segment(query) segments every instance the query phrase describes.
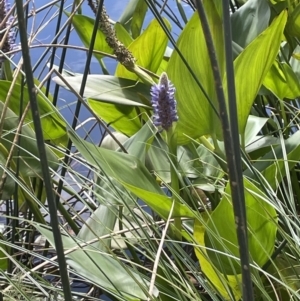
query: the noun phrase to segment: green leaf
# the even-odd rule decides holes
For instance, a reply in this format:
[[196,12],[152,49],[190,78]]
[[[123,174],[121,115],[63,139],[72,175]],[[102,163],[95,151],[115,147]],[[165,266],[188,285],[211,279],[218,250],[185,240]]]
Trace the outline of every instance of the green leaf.
[[116,32],[116,35],[119,41],[123,43],[125,47],[127,47],[131,44],[133,40],[129,33],[127,31],[123,26],[122,24],[117,22],[114,27]]
[[[133,55],[136,59],[138,65],[156,73],[160,65],[164,55],[167,45],[168,39],[165,33],[156,19],[154,19],[149,25],[145,31],[135,40],[129,45],[128,50],[132,52]],[[135,74],[127,70],[124,66],[119,63],[117,67],[115,75],[119,77],[137,80],[139,78]],[[169,29],[171,28],[170,23],[165,19],[163,19],[166,25]]]
[[[185,144],[189,142],[190,138],[197,138],[202,135],[213,134],[219,121],[206,98],[180,57],[177,51],[173,51],[166,71],[169,77],[176,89],[176,96],[179,119],[176,126],[179,144]],[[185,58],[202,85],[204,89],[213,103],[217,107],[215,88],[214,81],[206,44],[199,17],[196,11],[183,30],[177,42],[177,46],[179,50]],[[217,10],[213,1],[203,1],[205,7],[207,20],[208,19],[220,68],[222,77],[224,73],[224,46],[222,28],[222,23]]]
[[[137,298],[145,300],[147,298],[144,291],[148,291],[148,281],[127,266],[127,267],[108,253],[106,253],[90,246],[86,246],[67,254],[67,264],[71,266],[81,276],[89,280],[96,285],[100,286],[105,291],[114,293],[127,300],[136,300]],[[68,250],[77,246],[83,241],[65,235],[61,235],[65,249]],[[46,237],[53,246],[55,245],[52,231],[38,225],[36,227],[40,233]],[[153,294],[155,298],[158,296],[159,292],[155,286]]]
[[233,41],[243,48],[244,48],[253,40],[264,30],[268,27],[269,23],[270,15],[270,8],[266,0],[248,0],[245,5],[238,9],[235,13],[231,15],[232,37]]
[[[30,126],[24,124],[20,137],[21,137],[19,146],[15,145],[12,159],[10,167],[15,173],[17,164],[15,159],[19,158],[19,170],[20,176],[29,186],[29,177],[42,177],[42,172],[39,157],[39,153],[35,136],[35,133]],[[19,117],[8,108],[5,116],[2,133],[0,141],[0,164],[2,167],[0,170],[0,179],[2,176],[4,167],[6,164],[8,154],[12,147],[15,136],[16,130],[19,124]],[[2,199],[10,199],[15,189],[15,179],[8,174],[2,193]],[[48,146],[46,146],[46,153],[49,164],[49,167],[55,170],[58,168],[58,160],[56,156]],[[0,101],[0,114],[2,114],[3,108],[3,103]]]
[[[78,150],[87,161],[96,168],[102,170],[107,175],[118,181],[120,183],[131,192],[141,199],[150,207],[162,217],[167,218],[170,212],[172,206],[172,202],[171,198],[167,197],[157,183],[154,178],[138,158],[128,154],[116,152],[98,147],[81,139],[73,133],[69,133],[71,139]],[[194,212],[185,206],[186,205],[177,204],[173,213],[173,216],[185,216],[194,217]]]
[[143,127],[133,136],[128,139],[128,140],[124,142],[124,147],[130,155],[132,155],[140,159],[143,164],[145,163],[146,152],[147,150],[150,146],[155,134],[156,134],[157,130],[157,129],[150,120],[149,122],[145,123]]
[[290,35],[290,36],[299,38],[300,36],[300,4],[298,3],[294,10],[293,10],[289,16],[288,21],[286,28],[287,33]]
[[[92,36],[93,29],[95,25],[95,20],[89,17],[82,15],[74,15],[72,18],[72,23],[78,35],[85,47],[89,48]],[[107,38],[105,36],[100,29],[97,30],[96,38],[94,46],[94,50],[101,51],[112,55],[113,51],[108,45],[105,39]],[[101,65],[101,60],[103,56],[104,55],[96,54],[94,52],[94,55],[100,63]]]
[[[300,272],[300,268],[299,261],[292,258],[287,255],[283,256],[278,255],[274,261],[274,265],[271,265],[267,272],[274,276],[276,279],[280,279],[280,281],[272,281],[272,284],[270,283],[271,288],[267,285],[270,292],[274,292],[274,287],[277,296],[280,295],[280,300],[288,300],[291,296],[290,291],[299,292],[300,287],[299,278]],[[275,294],[270,294],[275,297],[272,300],[276,298]]]
[[[227,255],[232,255],[239,258],[239,250],[236,232],[235,218],[231,198],[231,191],[229,183],[228,183],[223,196],[218,206],[212,213],[208,222],[204,237],[205,245],[208,248],[207,253],[210,259],[217,268],[223,273],[227,275],[233,275],[241,273],[240,261],[232,259]],[[254,263],[261,267],[267,262],[273,252],[276,238],[277,226],[277,217],[276,210],[267,201],[267,197],[255,185],[245,178],[244,180],[246,209],[248,230],[248,246],[251,259]]]
[[139,0],[137,4],[134,12],[132,18],[131,23],[131,27],[132,37],[135,39],[140,35],[142,26],[144,21],[144,20],[148,7],[147,3],[143,0]]
[[123,11],[121,16],[120,17],[118,21],[120,23],[125,27],[127,28],[128,25],[128,28],[132,19],[132,17],[135,11],[136,7],[138,4],[140,0],[130,0],[126,7]]
[[206,224],[209,219],[207,212],[202,214],[203,219],[203,223],[196,219],[194,226],[194,237],[198,245],[195,248],[195,252],[200,264],[201,270],[204,274],[217,293],[221,295],[226,301],[236,300],[240,300],[241,296],[242,296],[241,285],[242,278],[241,275],[224,275],[214,266],[212,261],[208,258],[207,250],[205,247],[204,237],[206,229]]
[[86,242],[90,241],[98,237],[98,241],[90,245],[100,250],[105,251],[107,250],[107,247],[110,248],[111,241],[110,237],[104,240],[99,238],[105,235],[112,233],[117,219],[118,211],[117,206],[106,206],[101,204],[91,215],[83,225],[79,232],[77,236],[78,239]]
[[[298,131],[284,142],[284,151],[287,155],[288,162],[285,162],[283,158],[283,148],[281,144],[277,146],[261,158],[260,158],[253,164],[253,168],[260,172],[272,188],[275,189],[280,183],[286,174],[285,164],[287,163],[290,170],[298,163],[300,155],[300,132]],[[252,179],[256,179],[256,177],[250,170],[245,170],[244,175]]]
[[88,101],[89,105],[96,115],[100,117],[108,124],[117,131],[126,135],[131,136],[138,132],[142,125],[140,120],[134,107],[125,106],[106,103],[90,99]]
[[[248,117],[254,100],[257,95],[265,77],[273,64],[278,53],[280,46],[287,17],[286,10],[277,17],[267,29],[247,46],[234,62],[235,80],[237,102],[237,106],[239,129],[239,134],[244,135],[244,133]],[[227,95],[227,85],[225,79],[224,90]],[[219,132],[220,136],[222,132],[220,127]]]
[[[89,98],[88,102],[92,110],[100,117],[118,131],[130,136],[134,134],[142,127],[138,110],[136,110],[135,106],[142,108],[150,109],[150,88],[145,84],[130,80],[127,79],[104,75],[89,75],[87,81],[83,97]],[[74,76],[72,77],[64,77],[71,87],[77,92],[79,92],[82,80],[82,76]],[[68,89],[68,88],[59,77],[54,77],[53,80],[58,84]]]
[[277,97],[282,100],[286,98],[293,99],[300,96],[300,86],[299,81],[296,75],[292,69],[288,64],[275,61],[270,70],[266,76],[263,83],[265,87],[273,93]]
[[[53,140],[58,139],[62,137],[66,134],[66,125],[64,121],[56,111],[56,108],[45,98],[41,95],[37,93],[37,98],[41,120],[44,137],[45,140]],[[29,101],[28,98],[28,91],[26,87],[22,87],[23,94],[21,91],[21,85],[15,84],[10,96],[9,107],[13,112],[19,116],[20,106],[20,95],[23,95],[23,107],[25,108]],[[11,86],[11,82],[5,81],[0,80],[0,101],[3,102],[6,100],[9,90]],[[25,121],[29,123],[33,129],[32,116],[31,110],[27,114]]]
[[[5,271],[7,270],[9,259],[7,255],[5,254],[9,253],[9,249],[11,249],[5,244],[0,243],[0,270],[4,272]],[[4,241],[6,240],[2,233],[0,233],[0,241]]]
[[245,138],[246,152],[248,153],[267,147],[271,145],[276,145],[280,143],[278,138],[276,137],[264,135],[258,135],[258,134],[269,119],[270,118],[264,118],[251,115],[249,115],[245,131]]
[[[83,97],[104,102],[118,105],[131,106],[138,106],[147,108],[151,108],[150,103],[144,104],[139,98],[139,94],[143,95],[146,100],[150,99],[149,93],[150,89],[145,84],[139,83],[135,81],[130,80],[107,75],[89,75],[86,84]],[[79,93],[80,88],[82,80],[82,76],[75,76],[71,77],[64,77],[70,86],[78,93]],[[62,86],[68,89],[68,88],[64,83],[59,77],[54,77],[53,81]]]

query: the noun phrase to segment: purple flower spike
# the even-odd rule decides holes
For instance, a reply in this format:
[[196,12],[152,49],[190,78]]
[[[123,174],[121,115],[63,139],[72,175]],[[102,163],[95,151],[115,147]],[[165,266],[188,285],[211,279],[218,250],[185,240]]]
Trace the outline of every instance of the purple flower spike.
[[[5,53],[10,51],[14,49],[15,45],[15,36],[14,31],[11,27],[7,36],[3,46],[1,50]],[[5,19],[10,9],[10,5],[8,1],[6,0],[0,0],[0,24]],[[12,23],[13,22],[13,18],[14,17],[10,16],[0,29],[1,33],[0,34],[0,41],[2,40],[4,35],[5,35],[5,29],[9,27]],[[4,60],[3,58],[0,58],[0,62]]]
[[174,97],[175,93],[175,88],[171,82],[170,82],[166,73],[162,73],[158,84],[153,85],[151,88],[151,102],[153,109],[154,114],[153,115],[153,121],[154,125],[158,127],[161,126],[163,130],[168,130],[172,125],[172,123],[178,121],[177,108],[176,110],[177,105],[176,101]]

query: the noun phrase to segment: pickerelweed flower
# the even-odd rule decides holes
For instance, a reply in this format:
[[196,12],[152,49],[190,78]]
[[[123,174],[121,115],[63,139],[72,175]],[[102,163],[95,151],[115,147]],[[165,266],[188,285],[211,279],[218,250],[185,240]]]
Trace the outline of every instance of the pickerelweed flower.
[[158,127],[161,126],[163,130],[168,130],[172,125],[172,123],[178,121],[177,108],[177,104],[175,98],[175,88],[171,82],[170,82],[166,73],[162,73],[158,84],[153,85],[151,88],[151,102],[153,109],[154,114],[153,115],[153,121],[154,125]]
[[[9,16],[5,22],[2,21],[5,20],[7,16],[7,14],[10,10],[10,5],[8,1],[6,0],[0,0],[0,24],[2,24],[2,26],[0,26],[0,43],[2,44],[3,37],[4,37],[6,33],[5,29],[11,26],[11,25],[13,21],[13,17]],[[13,28],[11,28],[6,36],[6,38],[2,47],[1,51],[4,53],[8,52],[14,49],[15,45],[15,36]],[[4,58],[0,58],[0,62],[4,60]]]

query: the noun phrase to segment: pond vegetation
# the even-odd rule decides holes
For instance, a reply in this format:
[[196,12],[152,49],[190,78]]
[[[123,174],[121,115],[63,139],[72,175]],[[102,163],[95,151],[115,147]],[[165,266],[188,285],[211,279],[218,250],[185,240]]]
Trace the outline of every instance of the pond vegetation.
[[[128,0],[118,20],[111,20],[105,8],[111,1],[95,0],[57,0],[40,7],[35,6],[34,1],[2,0],[0,4],[1,66],[0,95],[0,189],[2,229],[0,235],[0,300],[237,300],[252,301],[299,300],[300,225],[299,220],[300,190],[299,179],[300,140],[299,121],[300,71],[300,0],[201,0],[172,1]],[[35,35],[42,27],[56,26],[51,44],[38,44],[44,51],[37,60],[31,57],[36,46]],[[83,73],[77,73],[65,63],[66,58],[73,63],[70,51],[76,49],[86,54]],[[69,104],[61,101],[66,90],[70,91],[67,102],[75,103],[71,118],[63,112]],[[33,31],[35,17],[47,9],[49,13],[37,31]],[[71,33],[78,35],[82,45],[76,46],[69,42]],[[97,66],[97,72],[89,72],[93,59]],[[82,7],[89,9],[90,15],[84,14]],[[83,121],[80,115],[83,110],[87,117]]]

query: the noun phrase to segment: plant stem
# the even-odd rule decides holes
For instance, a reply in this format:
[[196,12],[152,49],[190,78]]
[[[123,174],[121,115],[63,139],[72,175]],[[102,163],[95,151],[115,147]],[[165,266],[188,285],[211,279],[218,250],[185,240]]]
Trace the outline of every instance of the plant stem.
[[[169,148],[170,160],[171,185],[172,190],[172,194],[174,202],[174,212],[179,203],[179,182],[177,174],[177,169],[178,165],[177,158],[177,136],[174,130],[176,125],[173,124],[171,128],[170,129],[166,131],[167,135],[167,143]],[[175,217],[174,220],[175,230],[175,234],[174,234],[177,239],[182,240],[181,230],[182,228],[181,222],[181,218],[179,217]]]

